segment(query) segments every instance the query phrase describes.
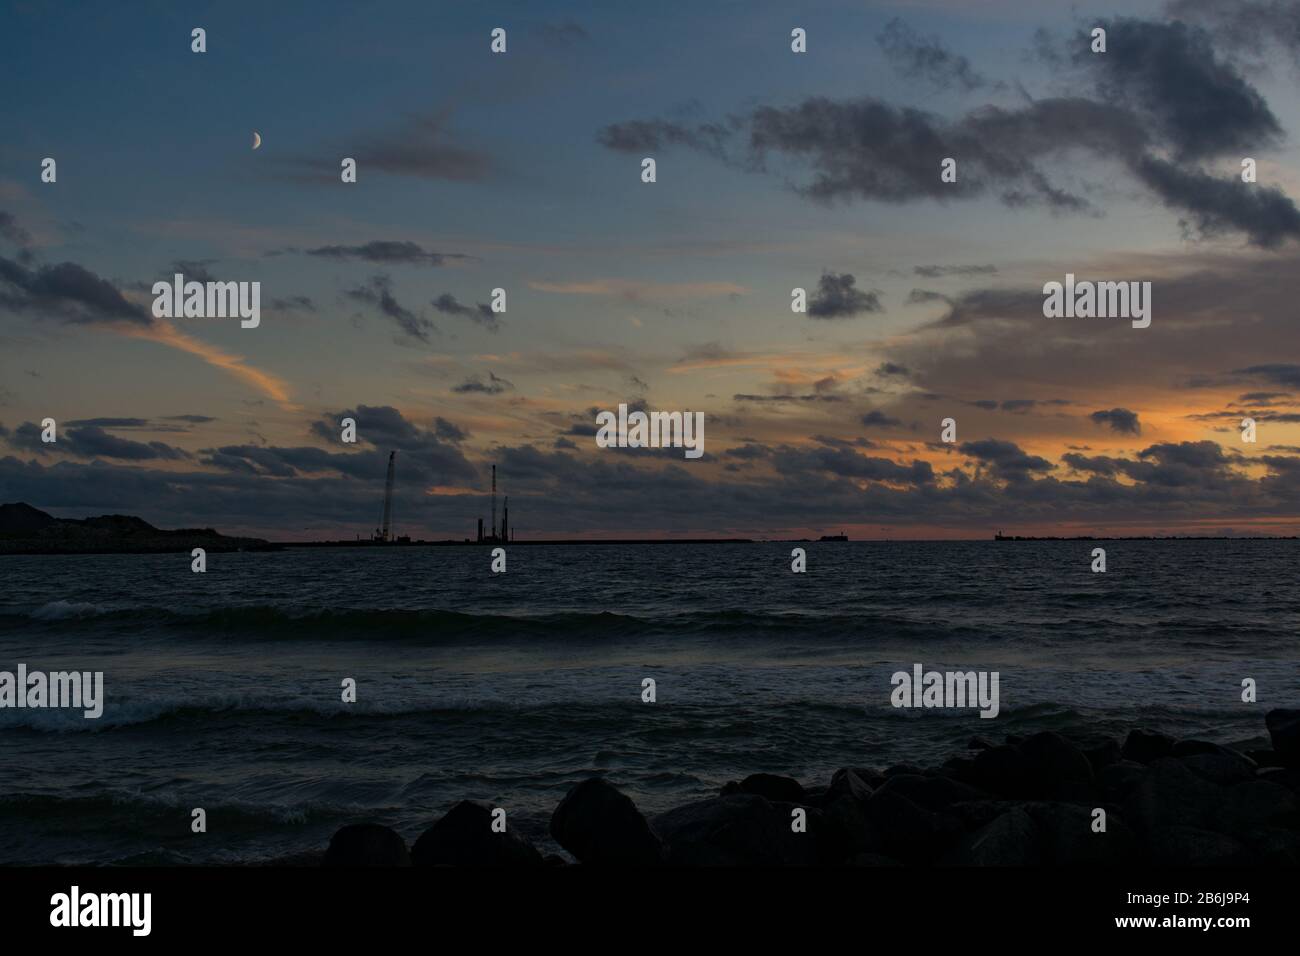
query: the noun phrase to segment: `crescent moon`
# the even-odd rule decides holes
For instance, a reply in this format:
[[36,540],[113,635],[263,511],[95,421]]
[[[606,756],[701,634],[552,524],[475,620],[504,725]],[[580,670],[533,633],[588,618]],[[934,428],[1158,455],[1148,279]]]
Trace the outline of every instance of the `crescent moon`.
[[252,149],[256,150],[260,147],[262,143],[262,139],[260,135],[261,134],[254,130],[253,136],[253,140]]

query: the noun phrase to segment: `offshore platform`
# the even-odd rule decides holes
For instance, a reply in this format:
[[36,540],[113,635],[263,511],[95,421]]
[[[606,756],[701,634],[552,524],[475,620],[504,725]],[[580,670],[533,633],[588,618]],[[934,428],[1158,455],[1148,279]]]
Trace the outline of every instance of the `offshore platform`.
[[477,535],[477,543],[509,543],[508,503],[508,495],[505,499],[501,523],[498,529],[496,522],[497,509],[496,468],[494,464],[492,468],[491,491],[491,525],[488,535],[484,534],[483,518],[478,518]]

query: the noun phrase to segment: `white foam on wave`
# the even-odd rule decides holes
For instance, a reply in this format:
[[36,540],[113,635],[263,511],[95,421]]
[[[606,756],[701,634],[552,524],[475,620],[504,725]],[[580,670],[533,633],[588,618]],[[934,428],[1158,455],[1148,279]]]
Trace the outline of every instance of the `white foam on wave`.
[[98,605],[82,602],[70,602],[65,599],[47,603],[30,614],[33,619],[53,621],[96,616],[105,613],[105,609]]

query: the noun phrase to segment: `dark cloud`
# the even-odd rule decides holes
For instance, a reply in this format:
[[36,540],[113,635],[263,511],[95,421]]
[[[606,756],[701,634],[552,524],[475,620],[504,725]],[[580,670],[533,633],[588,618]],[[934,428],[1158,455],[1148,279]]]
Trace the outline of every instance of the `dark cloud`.
[[117,437],[97,426],[87,426],[79,428],[68,428],[65,436],[60,439],[58,450],[86,458],[108,458],[139,461],[152,460],[181,460],[191,458],[190,454],[182,449],[157,441],[143,443]]
[[1170,15],[1177,19],[1202,23],[1211,28],[1216,46],[1258,55],[1263,53],[1268,46],[1275,45],[1291,51],[1300,49],[1300,4],[1293,0],[1174,0],[1167,8]]
[[762,395],[747,393],[738,393],[733,395],[733,401],[742,402],[776,404],[784,404],[806,402],[838,402],[845,401],[845,396],[821,392],[804,394],[784,394]]
[[962,443],[958,449],[962,454],[975,459],[991,467],[997,477],[1014,482],[1027,481],[1032,473],[1043,473],[1053,470],[1054,466],[1044,458],[1026,453],[1019,446],[1012,442],[989,438],[983,440]]
[[218,420],[210,416],[194,414],[181,414],[183,415],[165,416],[165,420],[176,421],[181,421],[193,424],[203,424],[212,422]]
[[1300,213],[1293,201],[1278,189],[1241,181],[1239,177],[1222,179],[1196,169],[1186,168],[1156,157],[1146,156],[1136,162],[1134,170],[1140,179],[1170,207],[1185,213],[1184,226],[1188,233],[1211,236],[1234,232],[1244,232],[1252,243],[1263,248],[1275,248],[1287,239],[1300,236]]
[[0,209],[0,237],[18,246],[26,246],[31,240],[30,234],[18,224],[17,219],[10,213]]
[[168,278],[177,273],[184,275],[186,281],[206,282],[219,281],[210,271],[208,267],[219,260],[211,259],[203,259],[201,260],[174,260],[167,269]]
[[877,290],[863,290],[855,288],[855,277],[850,274],[836,274],[827,272],[821,276],[817,289],[809,299],[807,307],[809,316],[820,319],[831,319],[846,318],[865,313],[877,313],[883,311]]
[[1138,414],[1130,410],[1118,407],[1107,410],[1099,410],[1092,413],[1089,417],[1091,421],[1098,425],[1107,426],[1116,433],[1139,435],[1141,430]]
[[454,144],[451,140],[444,115],[410,115],[394,126],[379,132],[362,132],[328,150],[329,159],[323,159],[321,153],[301,156],[287,161],[290,178],[302,181],[338,185],[341,173],[340,158],[346,156],[356,159],[358,181],[375,172],[432,180],[447,180],[455,182],[472,182],[484,180],[494,171],[495,165],[490,156],[482,151]]
[[910,370],[906,367],[893,362],[883,362],[876,370],[876,374],[881,376],[898,377],[907,377],[911,374]]
[[1280,140],[1283,130],[1261,94],[1242,77],[1235,67],[1216,56],[1209,33],[1180,21],[1171,23],[1119,18],[1095,23],[1107,30],[1107,52],[1095,55],[1089,48],[1087,31],[1075,40],[1075,63],[1092,71],[1101,98],[1140,114],[1161,133],[1161,140],[1172,147],[1178,160],[1197,160],[1226,155],[1249,155]]
[[459,394],[476,393],[495,395],[514,390],[514,385],[506,379],[499,377],[489,370],[486,383],[482,376],[477,374],[471,376],[463,382],[453,387],[452,391]]
[[896,427],[902,425],[902,420],[889,416],[877,409],[860,416],[860,422],[864,425],[870,427]]
[[[1300,211],[1280,190],[1218,179],[1196,165],[1200,160],[1245,155],[1279,142],[1280,126],[1263,98],[1232,65],[1216,57],[1204,30],[1186,25],[1122,19],[1109,21],[1108,53],[1092,55],[1084,38],[1071,44],[1072,57],[1058,52],[1057,69],[1073,65],[1095,89],[1096,98],[1077,96],[1034,100],[1013,109],[988,105],[950,121],[920,110],[897,107],[870,97],[838,100],[815,96],[790,107],[760,106],[721,125],[639,120],[604,128],[598,139],[608,147],[634,152],[678,146],[704,151],[741,170],[780,173],[800,195],[822,202],[861,200],[892,202],[968,199],[991,194],[1008,206],[1043,205],[1056,212],[1091,211],[1090,200],[1053,182],[1047,171],[1070,152],[1085,153],[1099,161],[1122,164],[1161,203],[1182,217],[1186,229],[1207,235],[1240,230],[1255,244],[1268,248],[1300,234]],[[941,182],[938,162],[950,156],[959,162],[956,183]]]
[[430,341],[430,332],[438,333],[437,327],[429,320],[400,305],[391,292],[391,283],[389,277],[382,275],[376,275],[371,278],[368,284],[345,291],[345,295],[350,299],[374,306],[380,314],[393,321],[406,337],[427,343]]
[[470,258],[460,254],[442,253],[425,249],[413,241],[378,240],[359,245],[329,245],[303,251],[309,256],[339,259],[351,259],[383,264],[413,264],[438,266],[449,260]]
[[597,142],[610,149],[621,152],[642,154],[657,151],[672,146],[684,146],[720,157],[725,155],[724,145],[734,131],[732,127],[714,123],[691,125],[666,120],[634,120],[605,126],[597,135]]
[[79,265],[69,262],[29,269],[14,261],[0,257],[0,309],[43,317],[50,315],[72,324],[117,323],[122,322],[147,326],[153,324],[152,316],[144,309],[126,300],[115,286]]
[[559,47],[571,47],[588,42],[591,38],[588,32],[580,25],[570,20],[566,20],[558,23],[545,23],[534,28],[533,32],[545,41]]
[[273,310],[284,312],[292,311],[313,312],[317,311],[314,300],[304,295],[297,295],[288,297],[271,299],[270,305]]
[[922,37],[900,18],[893,18],[876,38],[889,63],[903,76],[912,80],[924,80],[941,90],[957,87],[970,91],[987,85],[985,78],[973,69],[968,59],[944,47],[937,37]]
[[441,313],[469,318],[470,320],[492,332],[498,332],[501,326],[499,321],[498,314],[494,312],[489,304],[477,303],[473,307],[460,303],[452,294],[444,293],[432,302],[433,307]]
[[1239,369],[1231,374],[1253,377],[1270,383],[1287,387],[1300,388],[1300,364],[1272,363],[1251,366]]
[[914,266],[913,272],[917,275],[928,278],[937,278],[949,276],[967,276],[996,274],[998,270],[994,265],[958,265],[952,266],[930,265]]

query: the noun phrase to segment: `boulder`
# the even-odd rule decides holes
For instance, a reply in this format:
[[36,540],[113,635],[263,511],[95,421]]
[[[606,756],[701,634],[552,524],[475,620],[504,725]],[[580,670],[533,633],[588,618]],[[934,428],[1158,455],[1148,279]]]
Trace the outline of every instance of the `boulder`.
[[873,794],[867,806],[867,817],[878,836],[881,852],[907,863],[929,863],[959,838],[964,829],[955,816],[945,813],[938,813],[922,808],[908,798],[882,788]]
[[870,820],[867,811],[867,806],[874,790],[855,771],[846,768],[839,771],[834,775],[832,784],[821,802],[829,832],[828,841],[839,845],[843,855],[870,852],[880,845],[879,833]]
[[738,783],[732,782],[725,785],[720,793],[725,796],[734,793],[746,793],[759,795],[771,801],[786,802],[802,805],[807,799],[807,795],[802,785],[791,777],[763,773],[750,775]]
[[888,779],[878,792],[893,792],[905,797],[924,809],[937,812],[945,810],[954,803],[976,801],[989,799],[990,794],[978,788],[944,776],[897,775]]
[[1233,786],[1227,790],[1222,809],[1223,829],[1235,834],[1256,826],[1300,827],[1300,802],[1290,789],[1266,779],[1255,779]]
[[1154,762],[1123,803],[1126,818],[1141,831],[1148,833],[1160,827],[1173,826],[1213,829],[1217,822],[1223,799],[1223,789],[1191,771],[1179,759],[1168,757]]
[[1112,738],[1105,738],[1104,740],[1093,742],[1082,748],[1084,754],[1091,766],[1094,778],[1099,778],[1103,770],[1107,767],[1117,764],[1122,758],[1121,748],[1118,742]]
[[1106,808],[1106,832],[1094,832],[1094,809],[1078,804],[1056,802],[1031,804],[1025,807],[1036,827],[1045,864],[1055,866],[1116,866],[1131,863],[1136,855],[1136,837],[1112,808]]
[[507,828],[504,832],[494,832],[492,811],[489,807],[469,801],[461,801],[418,838],[411,851],[414,866],[540,866],[544,862],[541,853],[527,840]]
[[1274,751],[1286,767],[1300,768],[1300,709],[1274,709],[1267,713],[1265,720]]
[[1032,797],[1044,799],[1085,800],[1092,795],[1094,777],[1091,763],[1080,749],[1057,733],[1046,731],[1029,736],[1018,748],[1028,761],[1034,780]]
[[1028,799],[1033,797],[1036,787],[1034,767],[1028,758],[1017,747],[1010,745],[1002,745],[977,752],[970,782],[987,792],[1014,799]]
[[345,825],[332,836],[321,865],[328,867],[362,867],[411,866],[411,859],[403,838],[391,828],[373,823]]
[[1254,761],[1244,755],[1220,747],[1217,752],[1203,751],[1179,758],[1184,766],[1205,779],[1221,786],[1229,786],[1253,779],[1258,768]]
[[819,862],[818,831],[820,813],[807,809],[808,832],[796,833],[792,829],[793,804],[775,803],[755,794],[734,794],[699,801],[671,810],[654,818],[654,827],[668,847],[667,862],[673,865],[811,865]]
[[1024,809],[1014,809],[1000,815],[974,833],[967,835],[954,850],[945,855],[941,861],[942,865],[987,867],[994,866],[1037,866],[1043,861],[1037,830],[1029,814]]
[[589,778],[571,789],[554,811],[549,827],[552,837],[583,864],[652,865],[662,861],[662,849],[660,840],[630,798],[601,778]]
[[1135,729],[1128,734],[1121,752],[1123,758],[1145,764],[1161,758],[1170,756],[1175,742],[1173,738],[1163,734]]

